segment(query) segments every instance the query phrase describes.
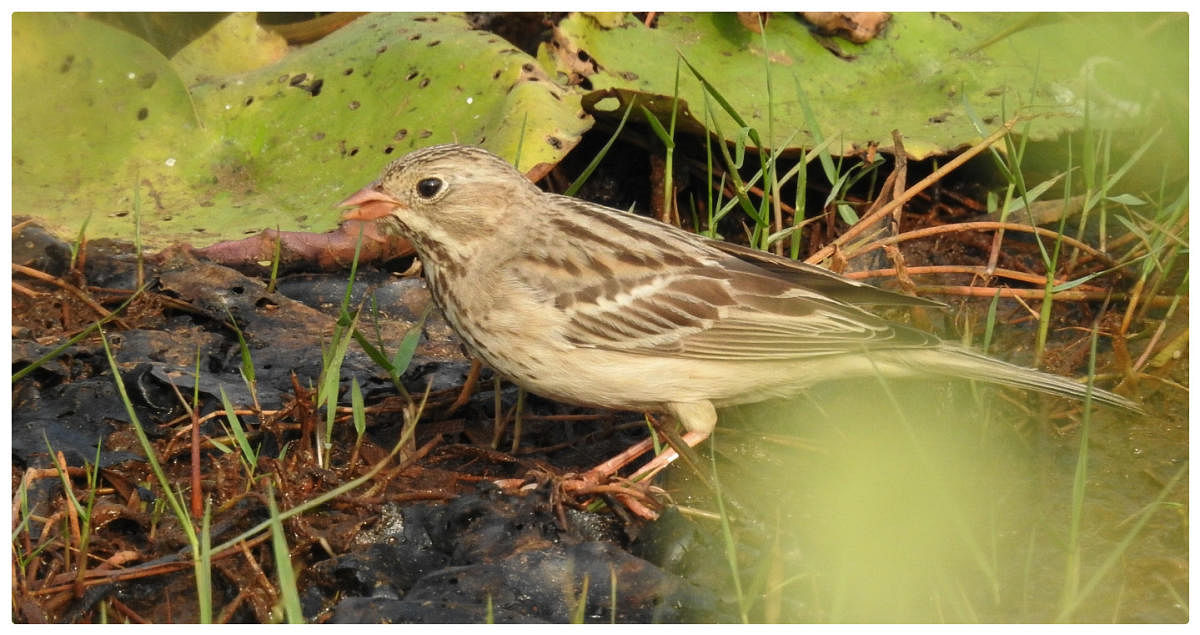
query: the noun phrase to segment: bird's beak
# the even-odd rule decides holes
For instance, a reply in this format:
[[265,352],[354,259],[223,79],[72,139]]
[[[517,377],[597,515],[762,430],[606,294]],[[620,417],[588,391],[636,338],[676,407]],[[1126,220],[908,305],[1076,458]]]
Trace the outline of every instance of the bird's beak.
[[365,187],[339,203],[338,207],[353,207],[342,212],[342,218],[370,221],[384,217],[401,207],[401,203],[380,191],[375,184]]

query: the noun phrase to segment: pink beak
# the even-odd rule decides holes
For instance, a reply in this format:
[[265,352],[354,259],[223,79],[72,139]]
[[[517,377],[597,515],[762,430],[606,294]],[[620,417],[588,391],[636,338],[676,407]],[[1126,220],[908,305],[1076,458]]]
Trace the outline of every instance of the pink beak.
[[378,190],[375,185],[369,185],[339,203],[338,207],[353,206],[353,209],[345,210],[342,214],[342,219],[352,219],[369,221],[384,217],[392,213],[397,209],[401,207],[401,203]]

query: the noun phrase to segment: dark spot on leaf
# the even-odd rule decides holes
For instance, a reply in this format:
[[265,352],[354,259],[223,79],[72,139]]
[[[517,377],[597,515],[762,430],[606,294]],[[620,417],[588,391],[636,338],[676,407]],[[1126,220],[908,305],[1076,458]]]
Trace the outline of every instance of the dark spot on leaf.
[[557,101],[562,101],[562,98],[557,94],[552,92],[551,94],[550,92],[551,97]]
[[417,33],[418,34],[414,34],[408,38],[411,41],[415,41],[420,39],[421,38],[421,34]]
[[140,88],[145,89],[151,88],[156,82],[157,78],[157,74],[153,72],[148,72],[138,76],[137,81]]
[[429,137],[433,134],[431,130],[423,130],[422,131],[419,136],[419,138],[424,139]]
[[226,88],[227,84],[226,83],[222,83],[218,86],[220,90],[224,90]]
[[400,129],[395,133],[394,138],[395,141],[401,141],[406,137],[408,133],[407,129]]
[[113,217],[122,218],[126,217],[129,215],[129,211],[119,211],[121,212],[116,212],[112,215]]
[[292,76],[289,82],[289,85],[294,86],[298,86],[304,82],[307,78],[307,73],[301,73],[294,76]]
[[436,45],[440,44],[440,40],[435,40],[430,42],[426,45],[429,47],[438,46]]
[[284,83],[284,82],[288,81],[289,77],[287,74],[283,74],[285,75],[280,76],[277,81],[280,83]]
[[323,132],[317,132],[313,134],[313,139],[317,141],[323,140],[325,137],[325,133]]
[[547,143],[557,150],[562,150],[562,141],[554,136],[548,136],[547,139]]
[[352,74],[353,74],[354,70],[353,68],[347,68],[343,70],[343,75],[348,76]]
[[390,154],[394,152],[394,147],[391,145],[389,145],[384,148],[384,154]]
[[946,112],[931,117],[927,120],[931,123],[936,124],[944,123],[949,117],[950,113]]
[[424,88],[428,86],[430,82],[429,78],[427,77],[420,80],[422,81],[418,83],[419,88]]
[[252,104],[254,100],[254,96],[248,96],[244,101],[244,106],[248,106]]
[[530,63],[526,63],[522,65],[522,71],[525,72],[530,73],[534,71],[534,66]]
[[419,17],[414,17],[413,20],[417,22],[424,22],[428,21],[429,18],[428,18],[424,16],[417,16]]
[[619,73],[619,76],[626,80],[631,81],[637,80],[639,76],[634,73],[625,71]]
[[143,107],[138,110],[137,115],[137,120],[141,121],[145,120],[148,116],[149,111],[147,107]]
[[590,60],[590,56],[584,50],[580,50],[577,52],[577,56],[580,61],[587,62]]
[[354,156],[356,156],[359,150],[356,146],[350,150],[348,154],[353,157]]
[[307,90],[314,97],[319,95],[323,86],[323,79],[317,79],[309,86]]
[[580,86],[585,90],[592,90],[593,86],[589,78],[585,77],[580,80]]
[[481,145],[486,141],[487,137],[485,136],[481,136],[476,143]]
[[356,100],[352,100],[349,104],[348,106],[350,110],[356,110],[360,107],[360,103]]
[[410,81],[415,78],[419,75],[419,72],[414,70],[415,71],[410,71],[408,75],[406,75],[406,80]]
[[74,54],[68,54],[64,59],[64,60],[60,67],[60,73],[65,73],[69,72],[72,66],[75,59]]
[[503,69],[498,69],[493,73],[492,77],[493,79],[497,79],[501,76],[502,72]]
[[386,44],[380,46],[377,50],[377,54],[382,54],[387,51],[388,48]]
[[1004,88],[993,88],[986,91],[985,94],[986,96],[993,97],[999,96],[1004,94]]
[[987,116],[982,119],[983,122],[987,124],[992,124],[997,120],[997,116]]
[[526,78],[528,82],[537,82],[538,80],[539,79],[535,76],[531,76]]

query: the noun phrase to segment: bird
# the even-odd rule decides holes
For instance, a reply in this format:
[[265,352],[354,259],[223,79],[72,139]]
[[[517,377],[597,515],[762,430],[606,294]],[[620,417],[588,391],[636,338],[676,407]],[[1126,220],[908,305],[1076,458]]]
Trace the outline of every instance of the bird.
[[892,377],[944,376],[1012,386],[1139,411],[1139,405],[1124,397],[1063,377],[998,360],[869,311],[870,306],[945,306],[938,302],[887,291],[803,262],[703,236],[644,216],[541,190],[504,159],[479,147],[447,143],[415,150],[388,164],[379,178],[343,201],[343,218],[371,220],[411,241],[434,300],[471,354],[527,391],[561,402],[669,415],[684,428],[689,446],[712,434],[720,408],[798,395],[820,382],[873,376]]

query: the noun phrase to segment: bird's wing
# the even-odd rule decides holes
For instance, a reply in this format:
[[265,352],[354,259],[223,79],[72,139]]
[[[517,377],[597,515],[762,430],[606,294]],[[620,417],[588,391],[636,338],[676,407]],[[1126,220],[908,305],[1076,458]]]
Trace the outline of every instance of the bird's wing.
[[567,317],[562,335],[574,345],[692,358],[754,360],[808,358],[881,348],[904,348],[936,345],[936,337],[905,326],[891,323],[857,308],[801,288],[783,284],[775,279],[704,269],[692,269],[638,279],[608,279],[603,286],[580,290],[579,297],[597,299],[562,307]]
[[760,268],[807,289],[833,297],[848,304],[919,306],[934,308],[946,308],[943,303],[923,298],[895,293],[849,279],[817,266],[783,257],[768,252],[717,240],[705,239],[705,244],[750,265]]
[[[893,324],[836,298],[838,286],[834,285],[835,298],[799,285],[773,270],[751,265],[691,234],[633,216],[617,215],[595,206],[580,204],[577,211],[592,217],[585,225],[570,217],[558,219],[558,230],[579,240],[540,250],[533,244],[513,269],[527,288],[534,290],[545,310],[558,313],[559,337],[576,346],[702,359],[796,359],[880,348],[922,347],[937,344],[936,337],[902,325]],[[833,282],[843,282],[829,273]],[[859,287],[847,281],[844,287]]]

